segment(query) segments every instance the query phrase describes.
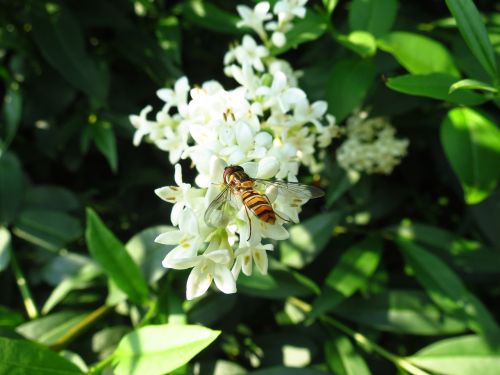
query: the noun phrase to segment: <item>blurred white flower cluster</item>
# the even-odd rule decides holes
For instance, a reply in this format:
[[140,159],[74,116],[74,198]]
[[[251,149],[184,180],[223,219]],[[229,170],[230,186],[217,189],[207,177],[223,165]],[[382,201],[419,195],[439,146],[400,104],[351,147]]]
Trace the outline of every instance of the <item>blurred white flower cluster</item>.
[[[235,293],[236,280],[241,271],[251,276],[253,262],[261,273],[267,273],[267,251],[273,250],[273,244],[263,243],[265,239],[283,240],[289,236],[279,216],[274,224],[266,223],[253,215],[247,216],[242,204],[233,200],[234,214],[228,224],[215,228],[208,225],[203,218],[207,208],[223,187],[223,168],[228,165],[240,165],[250,177],[263,179],[272,178],[296,181],[300,164],[313,168],[316,163],[315,152],[324,148],[340,133],[333,116],[326,114],[327,104],[321,100],[310,104],[306,95],[297,85],[297,74],[286,61],[275,58],[264,45],[259,45],[250,35],[245,35],[240,45],[233,46],[225,56],[225,73],[236,80],[240,86],[227,91],[216,81],[205,82],[199,87],[191,87],[186,77],[178,80],[173,89],[161,89],[156,94],[165,104],[152,121],[146,117],[153,110],[149,105],[138,115],[129,116],[131,123],[137,128],[133,144],[138,145],[144,138],[168,153],[170,162],[175,165],[175,179],[177,186],[164,187],[155,191],[161,198],[173,204],[171,221],[178,229],[161,234],[155,241],[177,246],[168,253],[163,263],[165,267],[177,269],[192,268],[187,284],[186,295],[189,300],[205,293],[213,281],[218,289],[225,293]],[[285,32],[294,16],[304,17],[304,0],[277,1],[273,9],[279,21],[263,26],[263,22],[271,19],[269,3],[260,3],[252,10],[244,6],[237,7],[242,19],[241,24],[252,27],[262,39],[267,38],[264,29],[273,29],[273,40],[282,38],[275,33]],[[303,201],[297,201],[272,192],[265,192],[275,210],[282,217],[297,220]],[[196,170],[195,187],[183,181],[181,167],[177,162],[181,159],[190,159]]]
[[396,131],[386,119],[381,117],[375,118],[368,118],[368,112],[361,112],[350,117],[347,123],[346,132],[347,138],[337,150],[337,160],[340,166],[348,171],[365,172],[369,174],[377,173],[382,174],[390,174],[406,154],[409,143],[408,139],[397,139],[395,136]]

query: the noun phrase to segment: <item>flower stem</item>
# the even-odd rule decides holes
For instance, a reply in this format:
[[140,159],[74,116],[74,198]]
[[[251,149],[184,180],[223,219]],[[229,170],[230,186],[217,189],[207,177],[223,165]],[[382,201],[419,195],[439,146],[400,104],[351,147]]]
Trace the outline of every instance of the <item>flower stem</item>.
[[148,310],[139,324],[139,327],[142,327],[148,324],[153,317],[157,314],[158,310],[158,299],[153,299],[155,300],[150,301]]
[[[335,319],[329,316],[324,315],[319,318],[323,323],[333,326],[349,336],[362,348],[366,351],[369,352],[373,351],[391,362],[396,366],[404,370],[413,375],[429,375],[429,373],[419,368],[407,360],[390,352],[371,340],[360,332],[357,332]],[[288,301],[305,312],[307,313],[311,311],[311,305],[295,297],[291,297]]]
[[114,358],[113,354],[109,356],[99,362],[95,365],[90,368],[88,372],[89,375],[98,374],[105,368],[109,365],[110,365]]
[[39,317],[39,313],[31,293],[23,273],[18,263],[13,251],[11,253],[11,264],[16,280],[16,282],[20,290],[23,300],[24,305],[28,316],[31,320],[35,319]]
[[105,315],[114,308],[114,305],[103,305],[98,308],[89,314],[80,322],[70,329],[60,338],[55,343],[50,346],[50,348],[57,351],[62,349],[71,343],[74,339],[80,335],[94,323]]

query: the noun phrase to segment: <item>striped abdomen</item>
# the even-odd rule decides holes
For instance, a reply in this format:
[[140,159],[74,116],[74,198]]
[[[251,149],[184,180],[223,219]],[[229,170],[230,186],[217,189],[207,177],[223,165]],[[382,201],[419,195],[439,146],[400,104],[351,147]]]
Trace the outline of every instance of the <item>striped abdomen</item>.
[[266,197],[250,187],[240,192],[243,204],[253,213],[261,220],[267,223],[274,224],[276,220],[276,215],[272,207]]

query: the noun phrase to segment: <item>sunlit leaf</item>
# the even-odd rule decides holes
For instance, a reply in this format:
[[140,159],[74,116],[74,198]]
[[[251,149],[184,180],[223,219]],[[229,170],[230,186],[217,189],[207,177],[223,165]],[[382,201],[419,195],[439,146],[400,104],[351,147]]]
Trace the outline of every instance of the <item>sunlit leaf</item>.
[[465,79],[456,82],[450,86],[449,92],[451,93],[458,90],[476,90],[489,92],[494,93],[498,93],[499,90],[487,83],[472,79]]
[[371,373],[366,363],[361,355],[357,352],[355,347],[348,338],[342,335],[333,335],[325,342],[325,356],[329,367],[332,372],[339,375],[369,375]]
[[4,270],[9,264],[10,260],[11,244],[11,236],[9,231],[5,228],[0,226],[0,272]]

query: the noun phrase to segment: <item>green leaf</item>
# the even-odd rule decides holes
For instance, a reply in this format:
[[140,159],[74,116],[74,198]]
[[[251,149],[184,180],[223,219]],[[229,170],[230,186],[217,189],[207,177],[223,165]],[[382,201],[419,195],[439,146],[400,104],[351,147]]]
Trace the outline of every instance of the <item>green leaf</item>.
[[33,38],[40,51],[49,64],[54,68],[69,82],[77,88],[83,91],[94,99],[101,103],[105,101],[108,89],[108,80],[103,70],[98,68],[94,61],[86,54],[84,42],[84,36],[78,22],[69,11],[60,3],[43,3],[34,6],[31,14],[33,25]]
[[87,208],[87,226],[85,235],[88,248],[91,255],[102,268],[105,274],[109,276],[123,292],[125,292],[132,301],[136,303],[145,303],[149,295],[148,287],[143,275],[138,267],[127,252],[122,244],[104,224],[95,212],[91,208]]
[[178,19],[174,16],[167,16],[159,19],[156,29],[156,35],[158,39],[160,46],[165,53],[169,55],[176,65],[181,66],[182,62],[181,59],[182,41],[182,37],[181,26]]
[[422,96],[454,103],[472,106],[484,103],[488,99],[472,91],[456,91],[449,94],[449,87],[456,81],[456,77],[442,73],[434,73],[422,75],[412,75],[412,74],[389,78],[386,85],[393,90],[407,94],[417,96]]
[[122,339],[113,356],[116,375],[132,375],[137,374],[160,375],[172,371],[185,364],[198,353],[212,343],[219,335],[221,331],[214,331],[201,326],[187,325],[158,325],[143,327],[128,334]]
[[486,248],[484,245],[477,241],[466,239],[454,233],[448,231],[441,228],[421,223],[404,221],[397,227],[389,231],[403,240],[408,240],[416,242],[437,254],[447,262],[461,271],[472,275],[489,274],[500,274],[500,265],[497,261],[498,257],[498,253],[492,249]]
[[196,25],[209,30],[222,33],[233,34],[242,34],[244,29],[239,29],[236,25],[240,18],[233,13],[228,12],[218,7],[212,3],[200,0],[188,0],[190,1],[183,2],[180,7],[182,14],[186,19]]
[[301,268],[312,262],[325,247],[330,239],[334,228],[341,219],[341,213],[326,213],[317,215],[289,228],[290,238],[286,241],[280,243],[281,262],[287,265],[296,268]]
[[349,25],[351,30],[365,30],[377,37],[384,35],[391,29],[396,17],[398,4],[396,0],[353,0],[350,5],[349,14]]
[[329,368],[334,374],[343,375],[369,375],[371,373],[366,363],[361,355],[356,350],[356,348],[346,336],[337,334],[338,335],[333,335],[325,342],[325,356]]
[[[7,307],[0,305],[0,327],[15,327],[22,323],[23,323],[24,319],[22,314]],[[5,336],[2,334],[0,334],[0,336]],[[19,336],[20,339],[23,336]]]
[[328,275],[325,281],[325,287],[319,297],[314,301],[312,310],[310,314],[310,318],[315,318],[332,309],[343,300],[351,296],[358,290],[366,285],[378,266],[381,257],[382,247],[382,242],[379,238],[369,237],[355,244],[347,249],[333,268]]
[[348,35],[344,35],[340,34],[335,37],[341,44],[350,49],[359,55],[364,58],[369,57],[375,55],[377,48],[376,40],[373,35],[368,32],[364,31],[351,31]]
[[412,268],[415,277],[424,288],[433,301],[446,312],[450,312],[466,319],[470,329],[480,334],[491,343],[498,343],[500,339],[500,329],[488,310],[476,297],[469,292],[459,277],[439,258],[418,245],[408,241],[397,241],[408,265]]
[[52,186],[48,185],[42,186],[31,187],[27,192],[25,199],[25,205],[31,209],[35,209],[50,210],[66,212],[75,210],[79,208],[80,204],[75,194],[65,188],[58,186]]
[[482,18],[472,0],[446,0],[446,4],[456,21],[461,34],[472,53],[483,67],[494,80],[497,79],[497,67],[493,48],[488,36],[487,31]]
[[301,297],[313,295],[319,293],[319,288],[314,282],[305,276],[297,272],[285,269],[279,270],[272,270],[266,275],[262,275],[256,270],[250,277],[240,273],[237,281],[238,291],[244,294],[266,298],[275,299],[285,299],[291,296]]
[[443,312],[422,292],[414,290],[403,290],[392,290],[367,298],[355,297],[343,302],[335,308],[335,314],[353,322],[365,325],[379,330],[403,334],[432,336],[462,333],[468,330],[467,323],[457,317]]
[[17,83],[12,83],[9,87],[4,97],[3,108],[3,119],[4,117],[3,125],[0,129],[0,158],[4,154],[17,133],[22,113],[22,105],[23,99]]
[[46,347],[27,341],[0,337],[0,374],[30,375],[78,375],[84,374],[73,364]]
[[9,264],[10,260],[11,246],[11,236],[9,231],[5,228],[0,226],[0,272],[4,270]]
[[64,335],[71,329],[79,323],[86,317],[86,313],[67,311],[60,312],[27,322],[17,327],[16,331],[25,337],[45,345],[53,345]]
[[59,250],[66,244],[80,237],[82,233],[82,229],[79,221],[75,218],[68,214],[58,211],[39,209],[25,209],[21,214],[14,224],[15,224],[13,231],[15,235],[26,240],[49,250]]
[[464,79],[459,81],[458,81],[451,85],[449,91],[451,93],[457,90],[478,90],[485,91],[493,93],[498,93],[499,90],[487,83],[472,79]]
[[6,153],[0,157],[0,224],[9,224],[16,218],[21,208],[23,195],[24,183],[24,178],[20,163],[15,155],[11,153]]
[[293,22],[293,27],[286,34],[286,42],[284,46],[279,48],[273,48],[270,52],[274,55],[282,54],[292,48],[296,48],[301,44],[315,40],[322,36],[327,31],[327,21],[322,15],[309,8],[303,19],[295,19]]
[[323,4],[327,12],[331,15],[338,4],[339,0],[323,0]]
[[430,38],[418,34],[406,32],[393,32],[378,40],[378,44],[379,48],[393,55],[400,64],[412,74],[446,73],[455,77],[460,77],[460,73],[455,65],[451,56],[447,49],[440,43]]
[[426,347],[407,359],[416,365],[427,370],[444,375],[468,375],[478,373],[482,375],[496,375],[500,366],[500,355],[498,351],[492,350],[481,337],[470,335],[441,340]]
[[325,372],[311,368],[303,367],[305,368],[296,367],[275,366],[271,367],[264,368],[251,372],[251,375],[325,375]]
[[172,245],[168,245],[160,244],[154,241],[158,235],[173,229],[171,226],[156,226],[145,229],[133,236],[125,245],[127,251],[135,262],[140,268],[149,284],[151,284],[157,281],[165,274],[166,270],[162,265],[162,261],[168,252],[176,246]]
[[470,108],[455,108],[449,111],[441,126],[441,141],[446,155],[464,190],[464,197],[467,204],[476,204],[485,199],[496,187],[500,174],[500,129],[493,121],[481,113]]
[[110,123],[106,121],[98,121],[97,123],[89,125],[90,127],[91,134],[95,144],[101,153],[105,156],[112,171],[115,173],[117,172],[118,164],[118,159],[116,143],[115,135],[112,127]]
[[341,122],[357,107],[361,104],[376,76],[376,69],[374,63],[371,59],[343,59],[337,61],[332,68],[327,85],[327,92],[326,97],[328,104],[328,109],[336,118],[337,122]]

